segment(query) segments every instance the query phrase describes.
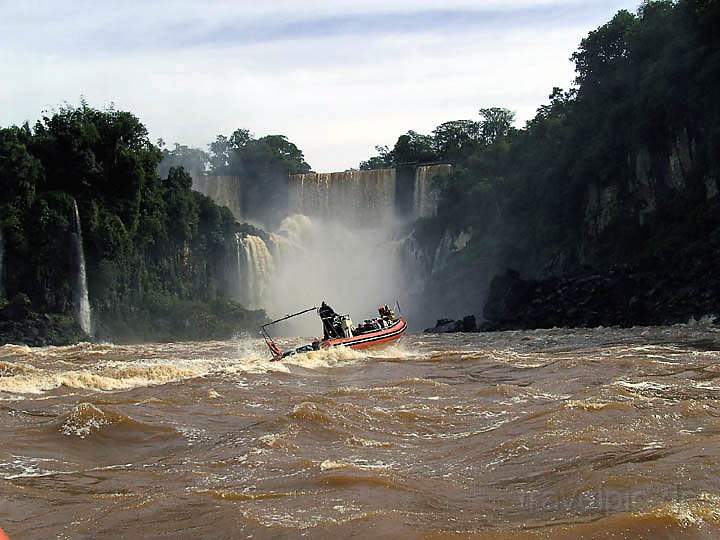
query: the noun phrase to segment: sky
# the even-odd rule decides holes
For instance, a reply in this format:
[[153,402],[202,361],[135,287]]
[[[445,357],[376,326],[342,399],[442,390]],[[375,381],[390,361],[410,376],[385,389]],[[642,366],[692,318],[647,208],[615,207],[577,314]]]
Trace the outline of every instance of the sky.
[[516,111],[519,126],[532,117],[556,85],[567,89],[575,78],[570,56],[588,32],[607,21],[620,9],[636,10],[640,0],[243,0],[67,1],[0,0],[0,127],[35,120],[44,112],[66,103],[78,104],[82,95],[93,107],[104,108],[112,103],[119,109],[132,111],[146,124],[153,139],[205,148],[217,136],[245,127],[256,135],[283,134],[300,147],[314,170],[323,172],[348,169],[375,154],[374,145],[393,145],[398,136],[410,130],[429,133],[442,122],[460,119],[476,119],[480,107],[502,106]]

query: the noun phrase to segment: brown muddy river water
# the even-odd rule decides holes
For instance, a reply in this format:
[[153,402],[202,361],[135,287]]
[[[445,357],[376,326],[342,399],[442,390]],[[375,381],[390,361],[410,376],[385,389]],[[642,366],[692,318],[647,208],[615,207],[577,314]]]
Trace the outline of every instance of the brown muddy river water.
[[720,330],[699,325],[656,329],[516,332],[484,335],[408,336],[397,346],[373,354],[341,350],[312,353],[272,365],[258,340],[130,346],[96,345],[38,349],[10,346],[0,348],[0,526],[14,539],[208,538],[425,538],[430,539],[719,538],[720,526]]

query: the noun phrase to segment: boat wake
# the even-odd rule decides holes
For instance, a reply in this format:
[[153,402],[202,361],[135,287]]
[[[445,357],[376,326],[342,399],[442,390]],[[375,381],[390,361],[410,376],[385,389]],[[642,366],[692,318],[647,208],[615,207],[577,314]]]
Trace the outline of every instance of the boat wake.
[[[257,375],[275,372],[286,373],[342,367],[362,360],[407,358],[411,354],[397,346],[381,351],[358,351],[342,347],[297,354],[279,361],[272,361],[261,340],[246,339],[224,344],[224,348],[218,352],[216,344],[185,344],[173,352],[178,356],[156,355],[153,346],[130,346],[92,345],[88,347],[53,347],[37,349],[4,347],[0,370],[0,400],[19,394],[38,395],[64,389],[103,392],[114,392],[173,383],[185,380],[209,376]],[[136,357],[140,359],[116,360],[116,355]],[[16,363],[13,359],[23,360]]]

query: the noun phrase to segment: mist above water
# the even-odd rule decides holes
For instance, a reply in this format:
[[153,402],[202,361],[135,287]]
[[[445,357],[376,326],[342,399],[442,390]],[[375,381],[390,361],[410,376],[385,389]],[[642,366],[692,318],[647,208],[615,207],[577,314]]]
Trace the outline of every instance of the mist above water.
[[[327,302],[339,313],[351,315],[356,323],[375,315],[378,307],[383,304],[407,306],[413,296],[421,291],[431,272],[433,261],[419,247],[408,227],[413,219],[432,216],[436,213],[437,201],[430,182],[436,174],[448,174],[452,168],[449,164],[418,167],[412,188],[411,207],[405,216],[399,209],[396,169],[296,175],[289,177],[288,215],[276,229],[263,238],[257,235],[238,235],[235,244],[236,253],[229,260],[234,261],[237,278],[237,300],[250,309],[265,309],[271,318],[276,318]],[[279,334],[313,336],[320,334],[321,326],[316,316],[309,314],[278,326],[276,330]],[[227,177],[217,179],[223,187],[223,203],[229,194]],[[218,191],[210,188],[206,179],[201,187],[208,193]]]
[[[378,306],[385,303],[393,304],[403,291],[403,285],[399,258],[387,242],[391,228],[362,229],[349,227],[337,221],[296,215],[285,219],[281,231],[272,237],[276,243],[278,263],[267,308],[270,314],[279,316],[319,304],[324,300],[340,313],[351,315],[356,321],[374,315]],[[316,317],[309,316],[294,320],[280,328],[282,332],[292,335],[317,335],[321,327]],[[288,230],[297,231],[301,233],[294,237],[286,235]]]

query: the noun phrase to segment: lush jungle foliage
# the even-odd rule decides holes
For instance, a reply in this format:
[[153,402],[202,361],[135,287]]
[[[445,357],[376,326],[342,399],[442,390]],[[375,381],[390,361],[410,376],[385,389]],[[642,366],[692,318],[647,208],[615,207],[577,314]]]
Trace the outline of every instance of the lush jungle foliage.
[[[177,145],[171,150],[163,148],[163,160],[160,167],[161,175],[172,166],[182,166],[196,178],[206,174],[211,182],[215,176],[230,176],[237,177],[240,183],[242,211],[243,216],[269,225],[279,216],[284,216],[287,205],[287,178],[289,174],[297,174],[309,172],[311,168],[306,162],[302,151],[283,135],[271,135],[255,138],[248,130],[238,129],[230,136],[219,135],[208,147],[208,151]],[[164,146],[160,140],[160,146]]]
[[[392,148],[378,147],[378,155],[359,165],[364,169],[450,161],[456,165],[454,174],[435,181],[441,202],[437,217],[418,222],[414,232],[431,251],[446,232],[472,231],[472,241],[454,256],[436,291],[438,297],[482,298],[482,286],[497,272],[513,266],[526,273],[570,271],[583,265],[603,266],[622,262],[671,267],[674,261],[717,255],[720,245],[719,200],[720,158],[720,3],[716,0],[656,0],[644,2],[636,14],[624,10],[584,39],[573,57],[577,70],[577,82],[570,90],[554,89],[548,101],[522,129],[514,127],[514,113],[502,108],[482,108],[477,119],[446,122],[427,135],[409,131]],[[7,298],[26,292],[38,312],[72,313],[77,269],[73,251],[73,205],[76,200],[82,223],[91,301],[101,333],[173,338],[219,334],[251,317],[244,310],[227,302],[226,248],[235,233],[248,229],[236,223],[229,211],[191,189],[192,177],[230,175],[242,178],[243,214],[270,224],[287,203],[286,174],[310,171],[301,151],[283,136],[254,137],[244,129],[216,139],[206,150],[150,143],[146,128],[130,113],[112,109],[101,111],[84,105],[59,109],[35,124],[0,129],[0,224],[4,242],[3,287]],[[478,295],[456,285],[458,280],[479,284]]]
[[73,205],[76,200],[81,220],[91,302],[100,334],[145,338],[197,337],[226,333],[258,317],[228,303],[224,297],[226,274],[226,246],[236,232],[243,230],[227,209],[216,206],[209,198],[191,190],[192,178],[180,167],[170,167],[157,174],[164,153],[149,141],[146,128],[130,112],[94,109],[83,103],[80,107],[66,107],[44,117],[31,128],[28,124],[0,129],[0,226],[3,232],[5,252],[3,285],[8,299],[21,292],[29,296],[36,311],[72,314],[78,262],[73,250],[74,214]]
[[[417,229],[423,233],[446,230],[474,230],[474,242],[460,255],[459,266],[478,269],[480,259],[492,259],[500,268],[515,267],[528,272],[565,271],[574,266],[611,264],[647,255],[650,263],[695,239],[701,241],[716,225],[709,210],[720,176],[720,5],[716,0],[654,0],[643,3],[636,14],[621,10],[606,24],[589,34],[572,56],[577,68],[576,84],[568,91],[555,88],[547,102],[521,130],[513,127],[513,113],[503,109],[481,109],[479,119],[448,122],[426,136],[411,131],[399,138],[394,148],[378,147],[378,155],[361,164],[361,168],[375,168],[414,162],[449,161],[456,165],[455,174],[438,181],[441,199],[438,217]],[[593,193],[607,194],[608,199],[593,203]],[[601,218],[588,218],[595,211]]]

